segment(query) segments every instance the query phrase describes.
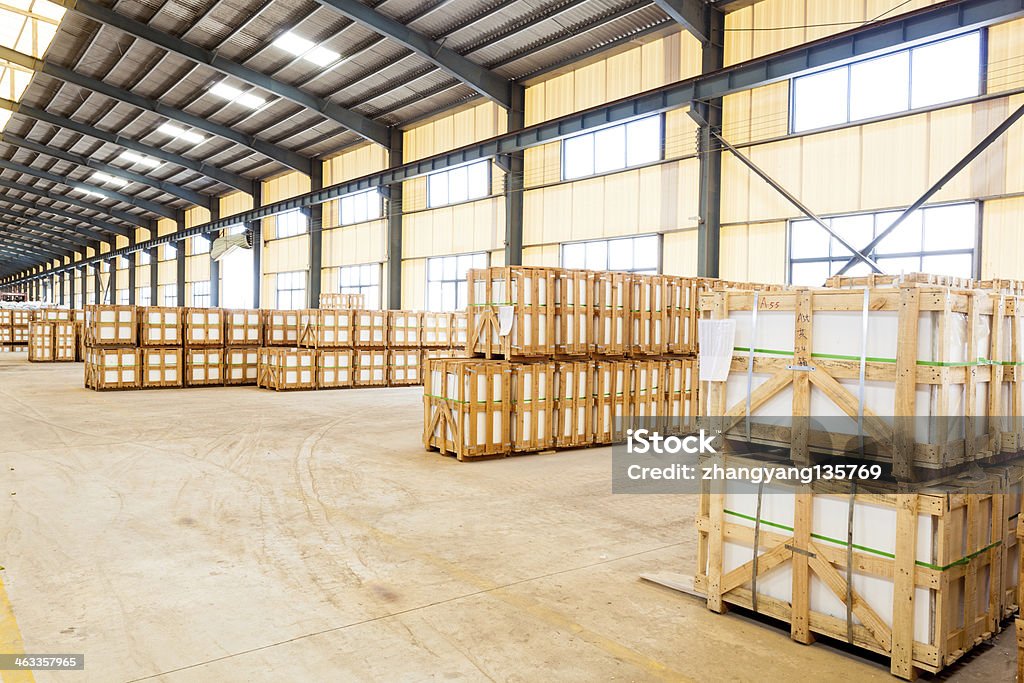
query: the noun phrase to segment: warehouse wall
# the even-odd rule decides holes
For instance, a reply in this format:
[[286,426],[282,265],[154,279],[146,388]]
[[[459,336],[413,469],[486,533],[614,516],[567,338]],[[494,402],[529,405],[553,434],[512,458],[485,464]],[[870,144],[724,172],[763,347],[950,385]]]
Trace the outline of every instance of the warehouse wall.
[[[262,232],[264,243],[262,263],[262,305],[266,308],[274,308],[276,299],[277,273],[305,270],[308,276],[309,264],[309,232],[285,238],[277,239],[277,217],[270,217],[262,221]],[[293,171],[262,182],[262,196],[264,205],[290,198],[310,191],[310,178],[303,174]]]
[[[185,301],[180,305],[193,306],[194,285],[198,282],[209,282],[211,273],[209,253],[192,255],[196,240],[206,240],[200,237],[193,237],[179,243],[180,248],[185,248],[186,260],[185,272],[186,276]],[[211,222],[211,213],[207,208],[195,207],[185,211],[185,229]]]

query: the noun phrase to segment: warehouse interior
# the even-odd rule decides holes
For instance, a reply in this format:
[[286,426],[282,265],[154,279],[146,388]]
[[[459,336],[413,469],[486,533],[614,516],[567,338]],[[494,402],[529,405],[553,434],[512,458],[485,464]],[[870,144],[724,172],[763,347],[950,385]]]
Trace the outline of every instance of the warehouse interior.
[[[0,0],[0,465],[0,681],[518,680],[1017,680],[1024,665],[1018,520],[1024,494],[1024,231],[1024,0]],[[842,432],[851,462],[883,465],[884,493],[814,491],[835,502],[836,533],[816,526],[825,506],[803,489],[788,497],[756,495],[756,512],[730,511],[726,486],[673,495],[612,485],[625,427],[639,413],[685,432],[726,415],[723,436],[783,447],[797,465],[821,461],[828,432]],[[732,320],[723,376],[712,377],[711,334]],[[900,416],[957,422],[940,436],[901,432]],[[810,431],[767,424],[780,404],[787,419],[812,417]],[[874,523],[891,547],[861,540]],[[781,352],[771,315],[786,316]]]

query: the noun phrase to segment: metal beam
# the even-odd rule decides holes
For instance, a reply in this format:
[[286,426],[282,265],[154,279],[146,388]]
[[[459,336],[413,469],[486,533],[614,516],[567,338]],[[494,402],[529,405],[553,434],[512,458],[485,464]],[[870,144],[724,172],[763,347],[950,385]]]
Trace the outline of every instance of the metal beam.
[[[524,224],[525,156],[522,151],[511,153],[504,157],[506,161],[504,195],[505,193],[505,265],[522,265]],[[525,93],[520,87],[514,93],[513,106],[508,109],[507,118],[507,131],[521,129],[525,122]]]
[[[930,187],[886,228],[877,235],[863,248],[863,252],[869,253],[887,236],[891,233],[912,214],[919,209],[933,196],[981,154],[1019,120],[1024,116],[1024,104],[1012,113],[963,157],[957,162],[937,181]],[[842,275],[855,263],[855,259],[850,259],[836,274]]]
[[251,193],[254,182],[244,177],[202,162],[130,139],[122,137],[114,133],[24,104],[0,98],[0,108],[89,137],[185,168],[247,193]]
[[[722,146],[715,140],[715,134],[721,133],[723,98],[715,98],[710,100],[691,103],[689,114],[698,124],[698,159],[699,171],[698,190],[699,214],[698,232],[697,275],[704,277],[718,277],[720,269],[722,158]],[[702,47],[702,73],[715,73],[724,66],[724,13],[708,9],[704,14],[706,33],[710,38]]]
[[654,0],[655,4],[671,18],[695,37],[703,44],[710,42],[710,34],[707,29],[707,13],[714,11],[704,0]]
[[[23,226],[39,232],[60,237],[70,242],[88,247],[90,240],[107,239],[103,234],[83,231],[67,226],[17,212],[13,212],[0,206],[0,219],[7,221],[9,225]],[[63,232],[63,230],[71,230],[72,232]]]
[[[306,217],[309,231],[309,250],[308,254],[309,266],[309,284],[307,288],[307,308],[319,308],[319,302],[322,285],[322,263],[323,209],[322,205],[306,207],[302,210]],[[323,189],[323,164],[317,164],[311,177],[311,190]]]
[[2,132],[0,136],[0,142],[42,154],[83,167],[97,170],[122,179],[148,186],[202,207],[209,209],[213,202],[213,198],[177,185],[105,163],[100,161],[52,146],[29,140],[8,132]]
[[[322,203],[359,191],[394,184],[438,170],[533,147],[584,132],[649,115],[686,107],[695,99],[708,100],[785,79],[834,62],[840,63],[880,53],[902,45],[907,41],[918,42],[1024,16],[1024,0],[949,0],[944,3],[849,31],[588,109],[430,157],[404,164],[302,195],[254,209],[187,230],[182,233],[148,240],[133,249],[140,249],[207,232],[218,232],[241,222],[248,223],[291,210]],[[128,253],[133,247],[118,251]]]
[[[72,188],[86,189],[100,193],[107,199],[114,200],[130,206],[136,206],[156,215],[167,218],[174,218],[174,210],[151,201],[118,192],[105,189],[101,186],[73,180],[67,177],[0,158],[0,168],[35,177]],[[113,211],[102,207],[95,209],[108,212]],[[135,220],[142,220],[142,217],[134,216]],[[134,214],[125,213],[126,217]]]
[[[387,281],[387,308],[397,310],[402,309],[403,223],[403,187],[401,182],[390,186],[387,201],[387,256],[388,262]],[[401,134],[392,135],[392,144],[389,150],[389,165],[398,165],[402,163],[404,142]]]
[[71,249],[75,251],[79,251],[84,254],[84,249],[88,246],[88,242],[83,239],[66,235],[60,232],[24,223],[10,222],[6,220],[0,219],[0,229],[4,229],[11,230],[14,234],[19,234],[23,231],[28,235],[46,242],[52,241]]
[[62,249],[45,243],[39,244],[38,241],[18,236],[0,226],[0,242],[11,248],[20,248],[25,251],[44,257],[47,261],[52,258],[56,258],[61,259],[66,256],[73,256],[74,252]]
[[879,273],[883,272],[875,261],[860,251],[827,224],[768,174],[724,139],[721,135],[716,133],[715,138],[740,161],[761,178],[798,209],[838,241],[844,247],[854,254],[854,259],[860,259],[869,265],[874,271]]
[[[53,194],[46,190],[39,189],[32,186],[22,185],[28,191],[39,196],[46,197],[110,216],[132,224],[138,225],[147,222],[144,217],[115,209],[108,208],[103,206],[86,202],[65,194]],[[75,187],[66,179],[60,179],[60,175],[47,177],[30,168],[0,159],[0,167],[41,178],[70,187]],[[130,232],[129,228],[121,228],[114,231],[127,236]],[[4,187],[14,182],[0,182]],[[0,201],[4,201],[5,197],[0,197]]]
[[229,75],[307,108],[349,129],[368,140],[387,145],[387,127],[369,118],[282,82],[255,70],[220,56],[215,53],[170,35],[154,27],[123,15],[92,0],[57,0],[57,4],[92,20],[109,26],[164,49],[205,65],[224,74]]
[[238,144],[296,170],[308,175],[312,162],[310,158],[279,146],[187,112],[91,77],[76,72],[70,69],[45,60],[40,60],[7,47],[0,46],[0,58],[17,64],[60,80],[103,95],[203,131]]
[[[0,203],[7,203],[51,214],[55,216],[88,224],[98,230],[128,236],[133,233],[130,229],[96,218],[78,214],[49,205],[32,203],[19,198],[13,197],[8,194],[2,194],[0,198]],[[97,210],[93,207],[67,199],[60,195],[53,195],[32,186],[19,183],[0,178],[0,186],[17,191],[68,203],[74,205],[82,206],[91,210]],[[105,239],[105,236],[94,236],[94,239]],[[5,207],[0,206],[0,210],[9,210]]]
[[357,0],[317,0],[320,4],[330,8],[384,36],[399,43],[436,64],[442,70],[472,88],[478,93],[506,108],[512,107],[511,82],[486,68],[433,41],[396,20],[381,13]]

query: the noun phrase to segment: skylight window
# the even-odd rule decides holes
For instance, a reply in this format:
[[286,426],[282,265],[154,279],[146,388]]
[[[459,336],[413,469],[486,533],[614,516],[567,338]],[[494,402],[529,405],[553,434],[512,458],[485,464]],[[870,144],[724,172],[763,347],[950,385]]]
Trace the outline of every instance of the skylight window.
[[182,139],[197,145],[206,141],[203,136],[170,123],[166,123],[157,128],[158,131],[171,136]]
[[318,66],[324,67],[336,61],[341,57],[338,53],[318,45],[289,31],[283,34],[273,41],[273,45],[289,53],[302,58]]
[[239,89],[221,82],[215,84],[210,88],[209,92],[223,98],[253,109],[256,109],[265,105],[266,100],[251,93],[244,92]]
[[122,179],[102,172],[96,172],[90,179],[98,183],[111,184],[120,187],[127,186],[128,182]]
[[130,151],[124,151],[119,157],[121,160],[129,162],[133,164],[139,164],[154,169],[162,165],[161,161]]

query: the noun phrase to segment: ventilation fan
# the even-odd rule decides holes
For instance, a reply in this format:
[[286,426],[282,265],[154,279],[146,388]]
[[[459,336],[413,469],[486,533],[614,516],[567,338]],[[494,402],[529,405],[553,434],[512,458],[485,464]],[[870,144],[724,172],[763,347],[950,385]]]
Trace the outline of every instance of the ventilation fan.
[[253,231],[247,228],[242,234],[223,235],[215,239],[211,246],[211,256],[213,260],[219,260],[236,249],[251,249],[253,245]]

